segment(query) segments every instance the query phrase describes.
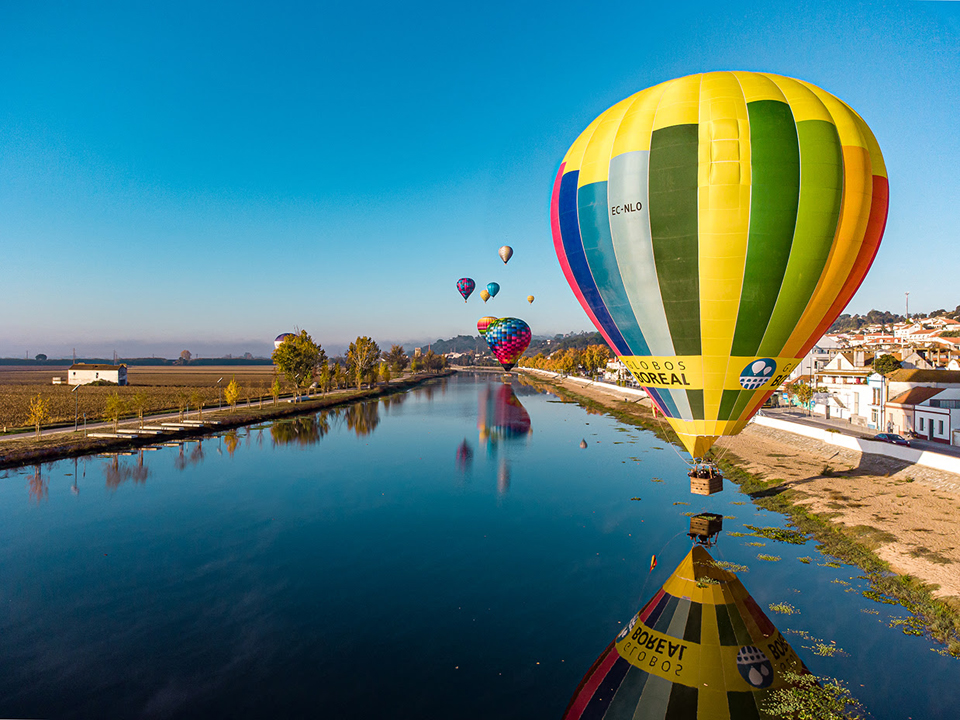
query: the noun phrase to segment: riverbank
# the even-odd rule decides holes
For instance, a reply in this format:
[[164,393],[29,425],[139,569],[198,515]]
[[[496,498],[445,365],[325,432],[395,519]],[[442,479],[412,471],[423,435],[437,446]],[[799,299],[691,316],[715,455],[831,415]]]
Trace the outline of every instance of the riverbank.
[[[123,451],[174,440],[181,440],[219,433],[225,430],[268,420],[294,416],[406,391],[426,382],[451,375],[454,371],[448,370],[434,374],[420,374],[395,380],[366,389],[341,390],[303,399],[295,404],[287,399],[278,402],[264,401],[263,406],[255,405],[183,414],[185,419],[205,422],[203,426],[187,428],[170,428],[158,434],[122,437],[85,437],[82,433],[62,432],[35,438],[0,439],[0,469],[4,469],[99,453]],[[120,430],[135,431],[140,425],[139,421],[124,420],[117,425]],[[144,416],[143,425],[152,425],[155,421],[154,416]]]
[[[714,452],[729,482],[736,483],[758,506],[785,514],[796,528],[813,535],[823,552],[860,567],[873,584],[874,599],[905,605],[919,620],[903,630],[917,635],[924,628],[953,654],[960,657],[960,542],[955,534],[955,521],[960,511],[960,494],[956,490],[959,476],[881,456],[829,446],[810,438],[750,423],[739,435],[720,439]],[[679,446],[676,436],[666,423],[654,418],[651,401],[585,384],[582,379],[556,379],[525,373],[524,378],[592,409],[602,409],[625,422],[642,426]]]

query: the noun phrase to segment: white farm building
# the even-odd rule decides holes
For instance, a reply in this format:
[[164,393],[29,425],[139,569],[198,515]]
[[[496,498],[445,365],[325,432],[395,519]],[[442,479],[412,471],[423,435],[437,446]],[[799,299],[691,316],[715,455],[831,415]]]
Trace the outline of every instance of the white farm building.
[[68,369],[68,385],[75,385],[87,384],[99,381],[107,381],[123,386],[127,385],[127,366],[123,364],[117,365],[76,363]]

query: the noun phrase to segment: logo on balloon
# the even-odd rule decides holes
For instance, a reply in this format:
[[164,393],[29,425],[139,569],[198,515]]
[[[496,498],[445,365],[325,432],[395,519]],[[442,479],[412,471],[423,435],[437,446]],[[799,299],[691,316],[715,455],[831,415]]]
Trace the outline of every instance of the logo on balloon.
[[741,676],[752,686],[758,688],[766,688],[773,682],[773,667],[766,655],[759,648],[752,646],[742,646],[737,654],[737,668]]
[[747,390],[754,390],[765,384],[773,375],[777,366],[775,360],[768,358],[763,358],[752,362],[742,370],[739,380],[741,386]]

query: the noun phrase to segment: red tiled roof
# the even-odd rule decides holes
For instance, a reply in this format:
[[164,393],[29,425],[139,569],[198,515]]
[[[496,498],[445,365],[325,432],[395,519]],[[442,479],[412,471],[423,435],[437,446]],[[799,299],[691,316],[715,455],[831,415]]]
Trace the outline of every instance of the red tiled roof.
[[892,382],[936,383],[949,384],[960,384],[960,371],[940,370],[936,369],[930,370],[901,368],[886,375],[887,379]]
[[934,396],[944,391],[944,388],[916,387],[898,395],[887,402],[889,403],[907,405],[917,405]]

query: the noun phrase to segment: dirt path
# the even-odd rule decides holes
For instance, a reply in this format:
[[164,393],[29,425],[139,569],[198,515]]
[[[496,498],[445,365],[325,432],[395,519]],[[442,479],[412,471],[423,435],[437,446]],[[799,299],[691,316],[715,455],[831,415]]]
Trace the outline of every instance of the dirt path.
[[[876,455],[859,453],[823,444],[811,438],[752,424],[737,436],[721,438],[716,447],[740,458],[742,468],[767,480],[782,479],[801,496],[799,502],[820,515],[858,530],[862,542],[870,547],[898,573],[911,575],[929,584],[939,586],[933,595],[960,597],[960,538],[956,534],[956,522],[960,514],[960,476]],[[649,400],[625,400],[624,395],[584,385],[583,381],[564,379],[561,384],[577,393],[613,409],[628,410],[639,405],[649,411]]]

